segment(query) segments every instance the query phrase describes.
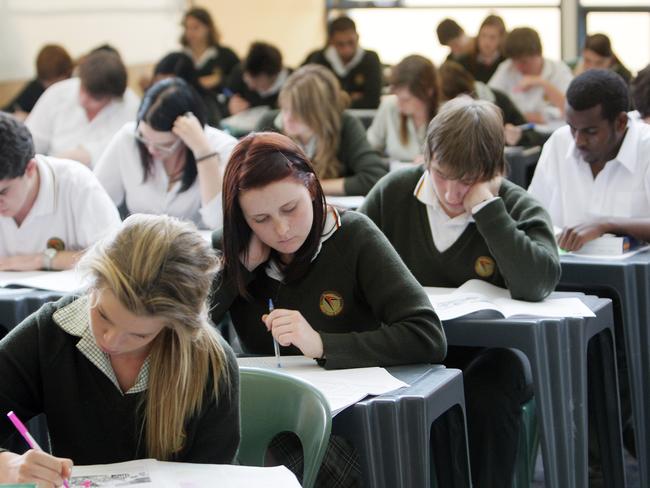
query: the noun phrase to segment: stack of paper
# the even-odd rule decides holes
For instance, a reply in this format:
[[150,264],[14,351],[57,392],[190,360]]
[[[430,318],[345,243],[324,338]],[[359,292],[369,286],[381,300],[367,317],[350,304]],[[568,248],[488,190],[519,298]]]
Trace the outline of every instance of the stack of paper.
[[496,286],[481,280],[470,280],[457,289],[447,288],[424,287],[436,312],[441,320],[448,320],[464,316],[482,310],[492,310],[497,312],[505,318],[513,316],[560,317],[595,317],[594,313],[578,298],[567,298],[547,299],[541,302],[529,302],[512,299],[508,290]]
[[272,357],[260,357],[238,358],[239,367],[254,367],[273,370],[300,378],[310,383],[323,393],[330,405],[332,416],[369,395],[380,395],[408,385],[389,374],[384,368],[375,367],[333,370],[326,370],[318,366],[314,360],[301,356],[282,356],[281,361],[281,368],[277,368],[276,358]]

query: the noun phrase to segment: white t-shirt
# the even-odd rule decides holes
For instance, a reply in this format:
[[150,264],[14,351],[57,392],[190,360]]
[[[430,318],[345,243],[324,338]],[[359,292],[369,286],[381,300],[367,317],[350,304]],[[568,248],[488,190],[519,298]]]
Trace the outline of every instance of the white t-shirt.
[[[516,91],[515,89],[524,77],[515,67],[511,59],[507,59],[500,64],[488,83],[489,87],[505,92],[511,99],[519,110],[523,113],[530,112],[540,112],[545,118],[547,124],[558,126],[564,123],[560,109],[552,105],[546,100],[543,87],[537,86],[525,91]],[[566,93],[573,77],[569,68],[562,62],[544,58],[542,71],[540,76],[548,81],[562,93]]]
[[56,239],[62,243],[65,250],[75,251],[84,249],[98,241],[108,232],[120,225],[120,219],[117,209],[97,180],[91,170],[75,161],[60,159],[38,155],[36,159],[39,176],[39,191],[33,206],[19,228],[12,217],[0,217],[0,256],[9,256],[40,253],[46,250],[49,239]]
[[127,122],[136,118],[140,100],[128,87],[122,98],[113,100],[96,115],[92,121],[88,121],[86,113],[79,102],[80,78],[71,78],[51,85],[41,96],[25,122],[32,134],[37,153],[55,156],[64,152],[81,146],[91,155],[91,167],[95,165],[112,136]]
[[650,216],[650,125],[629,120],[626,134],[617,156],[606,164],[594,179],[589,163],[584,161],[576,149],[574,140],[568,126],[557,129],[544,146],[533,179],[528,189],[531,194],[539,200],[549,213],[555,226],[560,227],[572,226],[604,216],[628,218]]
[[398,108],[396,95],[390,95],[382,98],[380,105],[371,125],[367,132],[368,141],[372,147],[380,152],[385,152],[389,159],[400,161],[414,161],[416,156],[423,154],[423,146],[426,134],[426,125],[417,130],[411,117],[407,118],[408,143],[404,145],[401,140],[401,115]]
[[[152,173],[147,176],[146,180],[135,136],[136,122],[128,122],[116,133],[98,162],[94,172],[115,204],[119,205],[124,201],[130,213],[163,214],[194,221],[201,228],[216,229],[222,227],[223,222],[222,201],[220,192],[206,205],[202,207],[198,176],[192,185],[185,191],[179,192],[183,182],[177,180],[168,192],[169,180],[162,161],[153,160]],[[211,146],[219,155],[222,170],[224,169],[237,140],[224,132],[206,125],[205,133]]]

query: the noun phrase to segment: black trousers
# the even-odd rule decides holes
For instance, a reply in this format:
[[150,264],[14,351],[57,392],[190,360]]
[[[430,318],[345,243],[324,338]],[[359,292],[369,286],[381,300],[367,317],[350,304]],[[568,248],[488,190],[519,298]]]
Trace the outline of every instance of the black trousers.
[[[444,363],[447,367],[461,369],[463,373],[472,483],[475,488],[506,488],[511,486],[516,459],[521,419],[521,408],[532,396],[532,386],[527,379],[526,368],[519,355],[508,349],[496,348],[492,349],[450,346]],[[432,431],[432,449],[438,486],[463,487],[467,485],[462,474],[463,467],[464,439],[462,435],[462,418],[458,412],[451,413],[435,422]]]

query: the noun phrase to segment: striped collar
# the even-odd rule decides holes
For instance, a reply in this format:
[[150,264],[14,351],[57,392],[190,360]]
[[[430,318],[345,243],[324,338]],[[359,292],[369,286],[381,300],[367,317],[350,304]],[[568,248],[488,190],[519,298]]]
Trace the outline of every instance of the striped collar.
[[83,296],[56,311],[52,317],[56,324],[69,334],[81,338],[75,347],[110,380],[122,394],[133,394],[145,391],[148,385],[149,371],[149,356],[145,361],[139,373],[134,386],[124,393],[120,387],[108,356],[96,344],[90,325],[90,308],[88,296]]

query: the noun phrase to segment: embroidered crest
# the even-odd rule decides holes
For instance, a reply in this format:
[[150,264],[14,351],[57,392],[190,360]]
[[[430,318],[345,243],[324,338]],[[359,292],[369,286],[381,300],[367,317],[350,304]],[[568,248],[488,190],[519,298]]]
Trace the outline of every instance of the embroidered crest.
[[52,237],[47,240],[47,242],[46,247],[54,249],[58,251],[62,251],[65,250],[65,245],[62,239],[57,237]]
[[493,275],[495,270],[495,261],[491,257],[487,256],[479,256],[475,262],[474,269],[477,275],[483,278],[487,278]]
[[344,306],[344,302],[343,298],[340,293],[333,291],[326,291],[321,294],[319,305],[322,313],[328,316],[335,316],[339,315],[342,311]]
[[365,84],[365,78],[364,74],[360,73],[357,73],[354,77],[354,84],[358,86],[361,86]]

